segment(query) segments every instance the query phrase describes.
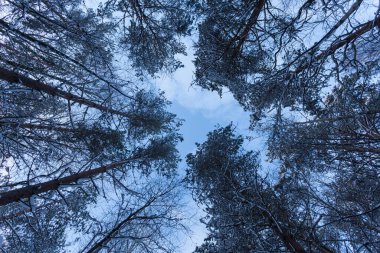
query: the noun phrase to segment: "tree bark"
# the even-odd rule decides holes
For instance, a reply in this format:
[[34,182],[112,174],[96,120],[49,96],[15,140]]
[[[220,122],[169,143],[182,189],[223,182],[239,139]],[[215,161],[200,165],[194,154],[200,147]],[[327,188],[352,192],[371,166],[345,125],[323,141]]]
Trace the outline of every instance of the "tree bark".
[[28,123],[8,122],[4,122],[0,121],[0,126],[8,126],[12,128],[19,128],[33,130],[40,130],[53,131],[67,133],[80,133],[82,132],[87,134],[88,135],[94,135],[104,133],[100,130],[102,129],[97,130],[77,127],[78,128],[71,128],[59,126],[50,125],[46,124],[38,124]]
[[30,78],[17,73],[18,72],[11,71],[4,68],[0,67],[0,79],[6,81],[10,83],[18,83],[26,87],[36,90],[40,91],[47,94],[65,99],[71,101],[97,109],[103,112],[109,113],[129,118],[130,119],[139,119],[139,118],[129,113],[116,110],[100,104],[78,96],[68,92],[60,90],[60,89]]
[[24,198],[29,198],[34,195],[46,192],[53,190],[57,190],[60,186],[74,184],[80,179],[90,178],[106,172],[107,171],[118,167],[138,158],[134,157],[102,166],[97,168],[84,171],[68,176],[60,178],[37,184],[24,187],[6,192],[0,193],[0,207],[11,203],[16,202]]
[[[374,19],[363,24],[356,31],[352,31],[349,35],[342,39],[334,43],[329,47],[325,50],[319,54],[315,56],[314,61],[316,62],[334,54],[337,50],[355,40],[364,34],[368,32],[373,28],[377,26],[379,29],[380,27],[380,16]],[[298,74],[305,70],[309,65],[309,63],[305,63],[307,64],[302,64],[292,73],[290,75]]]
[[259,0],[256,4],[256,5],[250,17],[249,16],[249,20],[242,33],[238,38],[239,38],[239,40],[238,44],[234,50],[234,56],[236,56],[239,52],[240,51],[242,46],[246,40],[248,36],[249,32],[252,28],[257,22],[259,16],[265,4],[265,0]]
[[[292,234],[292,233],[285,228],[281,226],[280,225],[272,215],[269,211],[264,208],[259,208],[262,210],[262,214],[267,218],[269,223],[270,223],[270,228],[281,240],[289,251],[297,253],[307,253],[307,252],[303,247],[296,239]],[[230,175],[226,175],[231,181],[235,189],[242,189],[239,182]],[[251,199],[251,194],[247,191],[243,190],[245,191],[240,192],[244,198],[249,199],[247,200]]]

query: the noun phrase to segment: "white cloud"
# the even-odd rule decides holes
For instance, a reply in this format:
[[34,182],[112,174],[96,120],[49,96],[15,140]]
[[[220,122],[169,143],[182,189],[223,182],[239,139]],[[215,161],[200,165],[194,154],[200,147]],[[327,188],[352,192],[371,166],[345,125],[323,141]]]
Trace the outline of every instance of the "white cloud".
[[188,52],[188,56],[183,56],[177,57],[183,62],[184,67],[178,70],[171,76],[164,76],[154,80],[155,86],[164,91],[168,100],[176,103],[188,110],[194,112],[201,113],[204,117],[212,119],[218,118],[222,120],[235,121],[239,121],[242,117],[247,118],[248,114],[244,112],[232,95],[228,90],[224,90],[222,97],[221,97],[215,92],[208,91],[197,86],[191,86],[195,69],[193,62],[193,52]]

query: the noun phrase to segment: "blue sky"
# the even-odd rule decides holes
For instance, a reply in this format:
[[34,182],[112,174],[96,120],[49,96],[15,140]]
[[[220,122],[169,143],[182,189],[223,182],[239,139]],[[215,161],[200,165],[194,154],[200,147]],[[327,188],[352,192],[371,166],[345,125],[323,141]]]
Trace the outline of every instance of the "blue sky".
[[[177,115],[177,117],[184,120],[181,131],[185,140],[177,146],[183,160],[180,164],[178,169],[180,175],[184,175],[186,166],[185,157],[188,153],[194,152],[196,148],[195,143],[201,143],[206,140],[208,132],[214,129],[217,124],[224,126],[232,122],[237,126],[239,131],[247,133],[249,126],[249,114],[242,109],[230,93],[226,91],[221,98],[217,93],[202,89],[191,85],[193,78],[194,71],[192,46],[188,46],[187,56],[181,56],[177,57],[184,63],[184,68],[179,69],[173,74],[152,80],[153,87],[163,90],[167,98],[172,104],[169,110]],[[190,235],[185,236],[181,251],[184,253],[190,253],[195,249],[196,245],[200,245],[206,235],[206,228],[200,223],[199,219],[205,215],[200,207],[192,200],[190,191],[183,195],[184,201],[188,203],[185,212],[192,219],[187,223],[192,231]]]

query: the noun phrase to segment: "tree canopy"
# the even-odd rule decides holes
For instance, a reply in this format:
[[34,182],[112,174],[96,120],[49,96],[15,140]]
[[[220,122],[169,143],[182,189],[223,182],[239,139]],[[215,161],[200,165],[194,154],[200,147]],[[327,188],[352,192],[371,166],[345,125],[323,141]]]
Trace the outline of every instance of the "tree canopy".
[[379,82],[380,58],[380,11],[378,3],[371,0],[294,0],[286,1],[250,0],[104,0],[90,6],[87,0],[2,0],[0,6],[0,249],[5,252],[65,252],[71,247],[80,252],[172,252],[177,249],[170,239],[182,227],[180,210],[181,182],[176,171],[180,156],[175,146],[183,139],[179,132],[181,120],[168,111],[169,102],[163,94],[147,85],[144,81],[173,73],[182,66],[179,55],[186,55],[188,45],[194,48],[194,85],[219,93],[228,91],[251,116],[251,131],[267,138],[260,154],[246,146],[245,137],[238,134],[233,124],[217,128],[208,134],[208,139],[187,156],[187,172],[185,183],[193,192],[193,197],[204,209],[207,215],[203,220],[209,231],[208,237],[194,252],[380,252],[380,193],[379,189],[380,117],[380,89]]

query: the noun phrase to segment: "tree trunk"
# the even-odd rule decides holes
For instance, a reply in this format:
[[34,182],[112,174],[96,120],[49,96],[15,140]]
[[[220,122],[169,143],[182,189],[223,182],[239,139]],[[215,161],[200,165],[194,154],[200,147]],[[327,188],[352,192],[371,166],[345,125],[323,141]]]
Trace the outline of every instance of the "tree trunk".
[[[307,252],[291,233],[290,231],[283,227],[279,224],[269,211],[264,208],[259,208],[262,210],[262,214],[267,218],[270,224],[270,228],[273,232],[275,234],[279,237],[289,251],[297,253],[307,253]],[[242,188],[239,182],[230,175],[227,175],[231,181],[233,185],[233,188],[238,189],[242,189]],[[248,191],[244,190],[239,193],[245,198],[248,199],[252,199],[252,195]]]
[[33,185],[28,186],[6,192],[0,193],[0,207],[11,203],[16,202],[24,198],[29,198],[34,195],[46,192],[53,190],[57,190],[60,186],[74,184],[80,179],[90,178],[106,172],[107,171],[118,167],[138,158],[134,157],[102,166],[97,168],[84,171],[68,176]]
[[97,109],[103,112],[110,113],[115,115],[119,115],[131,119],[139,119],[139,118],[129,113],[116,110],[100,104],[78,96],[68,92],[59,89],[41,82],[22,75],[16,72],[5,69],[0,66],[0,79],[12,83],[18,83],[31,89],[40,91],[50,95],[58,97],[71,101]]
[[97,130],[84,128],[71,128],[59,126],[50,125],[46,124],[38,124],[28,123],[8,122],[4,122],[0,121],[0,126],[8,126],[12,128],[19,128],[33,130],[40,130],[53,131],[67,133],[78,133],[83,132],[87,134],[88,135],[95,135],[100,134],[102,133],[101,129]]

